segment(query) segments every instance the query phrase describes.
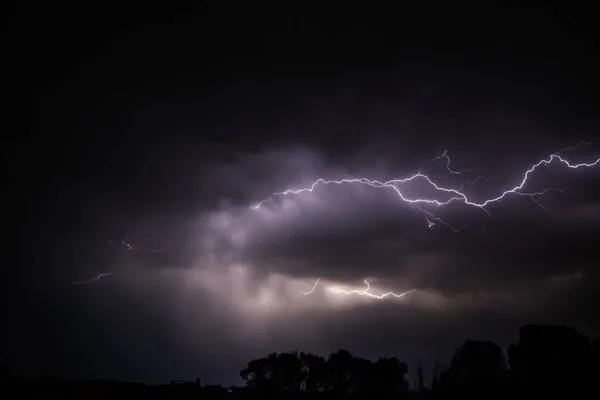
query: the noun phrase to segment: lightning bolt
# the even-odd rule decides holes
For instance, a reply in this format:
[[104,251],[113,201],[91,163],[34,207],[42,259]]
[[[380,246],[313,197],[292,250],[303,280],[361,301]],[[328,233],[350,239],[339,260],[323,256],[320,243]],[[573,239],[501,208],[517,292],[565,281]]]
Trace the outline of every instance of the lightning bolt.
[[[546,166],[552,163],[558,163],[570,169],[590,168],[600,164],[600,157],[593,162],[573,164],[559,155],[583,144],[588,144],[592,142],[580,142],[575,146],[569,147],[551,155],[547,158],[540,160],[525,171],[519,183],[515,186],[502,192],[498,195],[480,202],[476,202],[467,196],[462,190],[462,186],[458,189],[443,186],[436,183],[428,176],[420,171],[413,175],[405,178],[389,180],[384,182],[365,178],[349,178],[337,180],[326,180],[320,177],[308,187],[299,189],[288,189],[282,192],[276,192],[266,199],[250,207],[256,210],[266,203],[272,202],[275,197],[312,192],[318,185],[331,185],[354,184],[364,185],[376,188],[392,189],[403,202],[413,206],[425,214],[428,225],[431,229],[435,224],[432,219],[457,232],[465,228],[456,229],[447,224],[437,217],[430,211],[423,210],[422,206],[431,206],[439,208],[454,203],[459,203],[480,209],[492,217],[487,207],[495,203],[499,203],[510,195],[523,196],[528,197],[542,207],[539,198],[551,190],[560,191],[556,189],[547,188],[539,192],[525,192],[524,188],[533,172],[542,166]],[[406,195],[402,189],[411,183],[421,181],[433,188],[438,193],[444,195],[446,199],[412,197]],[[450,159],[445,151],[441,156],[434,159],[447,158],[447,168],[452,174],[461,173],[450,169]],[[480,176],[479,180],[485,178]]]
[[[391,292],[386,293],[379,295],[374,294],[369,292],[370,290],[370,285],[366,279],[364,282],[368,287],[364,290],[344,290],[334,286],[327,287],[333,293],[341,295],[357,295],[364,296],[381,300],[391,296],[396,298],[400,298],[410,293],[415,291],[417,289],[412,289],[408,291],[398,294]],[[319,278],[314,284],[311,290],[307,292],[300,292],[305,295],[309,295],[313,293],[320,281]]]
[[100,273],[100,274],[93,278],[87,280],[81,281],[77,281],[72,284],[76,285],[93,283],[98,283],[102,277],[110,276],[110,273]]

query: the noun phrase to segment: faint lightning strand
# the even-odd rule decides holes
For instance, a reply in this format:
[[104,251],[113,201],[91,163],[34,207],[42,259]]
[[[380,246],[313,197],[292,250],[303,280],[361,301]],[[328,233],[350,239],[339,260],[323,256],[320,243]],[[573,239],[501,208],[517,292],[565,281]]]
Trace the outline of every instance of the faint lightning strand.
[[594,144],[594,142],[592,141],[580,141],[580,142],[573,146],[567,147],[561,150],[556,153],[553,153],[557,155],[568,151],[574,150],[578,148],[583,145],[588,146],[590,146]]
[[443,158],[446,160],[446,168],[449,173],[457,175],[461,175],[462,173],[471,171],[471,169],[467,169],[461,172],[462,171],[456,171],[451,169],[450,165],[451,161],[450,157],[447,154],[447,150],[444,150],[443,154],[432,159],[429,161],[433,162]]
[[315,290],[317,286],[320,281],[320,277],[314,284],[311,290],[307,292],[300,292],[303,293],[305,295],[309,295],[313,293],[314,293]]
[[583,277],[583,273],[579,272],[575,272],[575,273],[569,275],[565,275],[555,276],[549,279],[556,282],[568,280],[579,279]]
[[110,273],[100,273],[100,274],[93,278],[87,280],[81,281],[77,281],[72,284],[76,285],[93,283],[98,283],[102,277],[110,276]]
[[517,194],[519,194],[523,196],[529,196],[532,201],[536,203],[539,207],[547,211],[550,211],[550,209],[542,204],[540,198],[544,195],[551,191],[562,192],[564,191],[562,189],[548,188],[547,188],[539,192],[533,193],[524,193],[520,192]]
[[428,228],[431,229],[433,229],[435,225],[435,223],[429,220],[430,219],[426,217],[426,220],[428,224]]
[[340,289],[336,287],[330,287],[329,290],[335,294],[352,295],[356,295],[365,296],[378,299],[383,299],[387,297],[392,296],[396,298],[400,298],[416,290],[417,289],[412,289],[408,291],[398,294],[391,292],[385,293],[380,295],[376,295],[369,292],[370,286],[367,280],[363,280],[368,287],[364,290],[346,290]]
[[[117,242],[124,246],[129,250],[133,250],[134,248],[134,246],[132,244],[128,243],[123,240],[119,240],[121,241]],[[109,244],[113,244],[118,243],[111,240],[110,242],[109,240]]]
[[[462,174],[466,172],[471,172],[477,168],[472,168],[466,169],[462,171],[452,170],[450,166],[451,160],[447,154],[447,150],[443,150],[445,151],[439,156],[433,158],[428,162],[434,162],[442,158],[446,159],[446,169],[449,173],[462,176]],[[477,183],[482,180],[492,180],[495,175],[491,177],[483,176],[478,176],[472,180],[468,180],[462,183],[459,189],[459,191],[463,189],[465,184],[468,184],[469,186],[473,186]],[[422,168],[418,172],[422,172]]]
[[156,249],[146,248],[145,251],[149,253],[153,253],[152,254],[161,252],[165,251],[165,248],[160,248]]
[[132,245],[128,243],[123,240],[121,240],[121,243],[125,246],[130,250],[133,250],[133,245]]
[[497,174],[494,175],[490,177],[484,176],[479,176],[474,179],[470,181],[466,181],[462,183],[458,190],[461,191],[465,188],[464,187],[465,184],[471,186],[471,187],[475,185],[480,181],[485,180],[492,180]]
[[[112,244],[119,243],[127,248],[127,249],[131,251],[135,249],[134,245],[125,241],[125,240],[118,241],[120,242],[109,241],[109,244]],[[165,251],[166,249],[163,247],[154,249],[147,247],[144,250],[145,252],[153,254]]]
[[455,232],[456,233],[460,232],[462,230],[468,226],[466,224],[462,226],[459,228],[455,228],[444,221],[430,212],[417,207],[417,209],[421,211],[425,214],[426,214],[426,220],[428,224],[429,229],[434,229],[436,222],[430,221],[429,217]]

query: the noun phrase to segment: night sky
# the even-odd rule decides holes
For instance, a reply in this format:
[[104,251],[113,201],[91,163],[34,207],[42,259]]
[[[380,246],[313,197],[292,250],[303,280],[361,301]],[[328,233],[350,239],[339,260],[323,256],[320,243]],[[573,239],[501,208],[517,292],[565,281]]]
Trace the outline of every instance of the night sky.
[[[456,200],[447,205],[407,204],[391,187],[378,188],[358,183],[316,185],[314,191],[270,197],[275,192],[309,187],[317,180],[364,178],[384,182],[423,173],[438,185],[460,190],[478,204],[520,184],[528,168],[564,148],[575,146],[559,155],[573,164],[595,162],[600,156],[600,143],[580,143],[600,140],[600,55],[590,10],[534,6],[420,10],[287,7],[283,9],[204,5],[193,10],[87,10],[46,8],[20,11],[9,23],[7,48],[16,69],[27,73],[20,87],[32,96],[28,130],[10,132],[2,147],[7,173],[3,187],[6,251],[2,265],[0,322],[2,341],[0,361],[18,373],[160,382],[198,377],[208,383],[240,384],[239,371],[248,360],[276,351],[301,350],[325,355],[342,347],[369,359],[389,354],[430,371],[436,361],[445,362],[465,339],[491,339],[504,346],[517,341],[518,327],[526,323],[570,324],[589,336],[600,336],[600,320],[594,306],[599,299],[600,165],[572,170],[557,160],[532,172],[521,193],[544,192],[538,197],[512,194],[482,209]],[[450,199],[421,178],[396,186],[406,198]],[[331,289],[364,290],[366,278],[372,294],[411,292],[398,299],[334,293]]]

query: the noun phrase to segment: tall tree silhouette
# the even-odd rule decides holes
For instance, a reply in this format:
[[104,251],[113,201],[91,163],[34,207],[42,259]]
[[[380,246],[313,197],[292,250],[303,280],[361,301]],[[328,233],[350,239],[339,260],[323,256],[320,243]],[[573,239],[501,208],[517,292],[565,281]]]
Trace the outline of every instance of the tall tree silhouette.
[[273,381],[276,387],[280,390],[299,390],[302,379],[302,368],[301,361],[297,352],[290,353],[271,354],[269,357],[269,364],[273,371]]
[[584,388],[589,381],[592,355],[590,341],[584,336],[579,334],[575,329],[562,326],[545,325],[528,325],[521,328],[519,332],[519,342],[510,346],[508,350],[508,357],[510,366],[515,379],[522,389],[534,389],[538,391],[575,390]]
[[272,371],[272,366],[268,358],[258,358],[260,359],[251,360],[245,368],[240,371],[240,376],[246,381],[248,386],[257,389],[264,389],[271,385]]
[[355,358],[348,350],[340,349],[329,356],[327,360],[327,367],[331,380],[331,389],[341,392],[348,392],[351,388],[351,376],[352,370],[356,367],[355,362]]
[[311,391],[317,391],[328,390],[330,386],[330,381],[325,358],[307,353],[301,353],[300,356],[302,375],[305,383],[305,389]]
[[451,361],[450,367],[443,376],[442,383],[447,389],[456,390],[488,390],[493,387],[499,387],[505,377],[507,370],[506,360],[501,348],[495,343],[488,341],[478,341],[468,340],[462,346],[458,348]]
[[592,358],[592,371],[594,378],[600,378],[600,339],[596,339],[593,343]]
[[377,360],[378,361],[374,364],[373,373],[376,378],[376,385],[379,391],[386,393],[390,393],[403,392],[407,390],[409,385],[405,377],[408,371],[408,365],[405,363],[400,361],[395,357],[387,358],[389,357],[384,357]]
[[4,365],[0,365],[0,385],[4,385],[8,383],[11,379],[12,375],[9,368],[8,367]]

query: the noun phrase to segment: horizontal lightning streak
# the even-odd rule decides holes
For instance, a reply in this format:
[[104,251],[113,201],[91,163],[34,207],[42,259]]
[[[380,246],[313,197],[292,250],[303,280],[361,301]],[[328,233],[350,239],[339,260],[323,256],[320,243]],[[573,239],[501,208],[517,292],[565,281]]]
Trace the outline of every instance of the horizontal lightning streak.
[[[576,146],[566,148],[539,161],[526,170],[520,182],[514,187],[504,191],[498,196],[479,202],[472,200],[462,191],[462,187],[457,189],[442,186],[436,183],[426,174],[419,172],[407,178],[389,180],[384,182],[365,178],[349,178],[337,180],[326,180],[320,177],[308,187],[299,189],[291,189],[274,193],[268,198],[251,207],[251,209],[258,209],[264,204],[272,201],[275,197],[314,191],[318,185],[326,185],[357,184],[369,186],[375,188],[393,189],[403,202],[414,206],[431,218],[443,224],[456,232],[460,231],[464,226],[459,229],[453,228],[429,211],[424,210],[419,206],[426,205],[441,207],[456,202],[481,209],[491,216],[486,207],[494,203],[500,202],[510,195],[527,196],[539,205],[543,207],[539,201],[539,197],[554,189],[547,188],[540,192],[530,193],[522,191],[533,172],[541,166],[547,166],[553,162],[557,162],[571,169],[587,168],[597,166],[600,162],[600,158],[592,162],[574,164],[558,155],[568,150],[571,150],[582,144],[591,144],[591,142],[581,142]],[[438,192],[451,196],[445,200],[440,200],[433,198],[408,198],[398,186],[418,180],[424,181]],[[453,174],[461,173],[450,169],[450,159],[444,151],[442,155],[433,159],[446,158],[448,171]],[[426,217],[429,227],[432,228],[434,223]],[[473,183],[467,182],[471,185],[478,180],[489,178],[479,177]]]
[[416,290],[417,289],[412,289],[408,291],[398,294],[391,292],[385,293],[381,295],[376,295],[369,292],[370,286],[367,280],[363,280],[367,287],[365,290],[343,290],[336,287],[330,287],[329,290],[334,293],[339,294],[350,295],[357,294],[355,295],[365,296],[378,299],[383,299],[387,297],[392,296],[398,298],[400,298]]
[[[367,288],[363,290],[344,290],[337,287],[333,286],[328,287],[328,290],[335,294],[344,295],[357,295],[364,296],[381,300],[391,296],[391,297],[400,298],[410,293],[415,291],[417,289],[412,289],[408,291],[398,294],[393,292],[389,292],[379,295],[374,294],[369,292],[370,290],[370,285],[366,279],[364,282],[367,286]],[[308,295],[312,294],[315,290],[321,279],[318,279],[315,283],[310,291],[301,293]]]

